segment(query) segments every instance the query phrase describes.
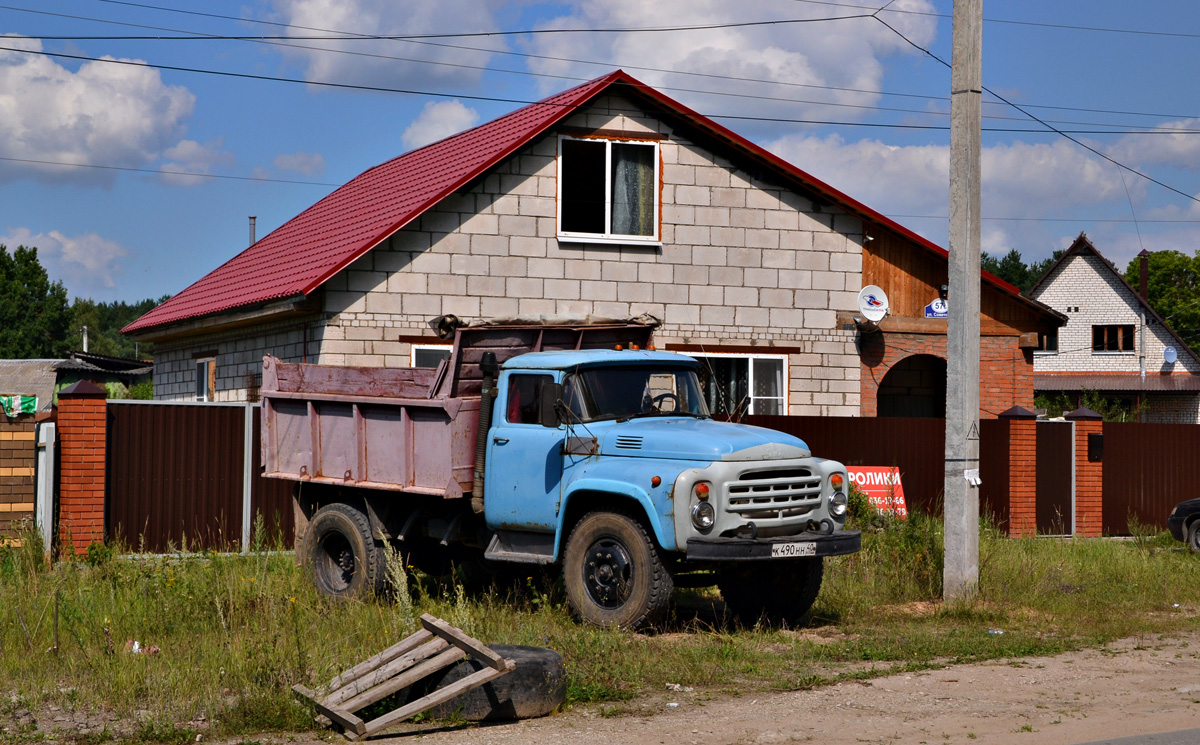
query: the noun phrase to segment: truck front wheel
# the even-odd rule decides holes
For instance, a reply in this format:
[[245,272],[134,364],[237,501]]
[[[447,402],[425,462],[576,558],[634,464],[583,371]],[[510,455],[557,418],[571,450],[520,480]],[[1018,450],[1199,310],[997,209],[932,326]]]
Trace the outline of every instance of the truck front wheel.
[[345,599],[362,596],[383,590],[385,578],[383,550],[374,541],[366,514],[350,505],[343,503],[332,503],[321,507],[313,516],[305,537],[304,553],[312,579],[319,592],[334,599]]
[[579,620],[596,626],[638,629],[654,624],[664,616],[673,588],[673,582],[650,535],[641,523],[627,514],[616,512],[592,512],[583,517],[571,532],[563,559],[563,575],[570,608]]
[[718,573],[718,586],[727,608],[742,624],[752,625],[761,620],[772,625],[785,624],[793,626],[801,622],[815,601],[820,589],[823,572],[823,558],[812,558],[765,562],[745,562],[724,569]]

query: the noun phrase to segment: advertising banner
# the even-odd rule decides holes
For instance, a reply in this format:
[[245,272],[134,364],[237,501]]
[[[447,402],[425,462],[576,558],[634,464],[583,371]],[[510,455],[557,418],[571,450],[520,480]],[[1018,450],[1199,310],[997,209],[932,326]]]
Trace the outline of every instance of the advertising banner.
[[847,466],[849,476],[858,489],[866,493],[871,504],[882,514],[894,515],[902,519],[907,518],[907,513],[903,489],[899,470],[894,467],[864,466]]

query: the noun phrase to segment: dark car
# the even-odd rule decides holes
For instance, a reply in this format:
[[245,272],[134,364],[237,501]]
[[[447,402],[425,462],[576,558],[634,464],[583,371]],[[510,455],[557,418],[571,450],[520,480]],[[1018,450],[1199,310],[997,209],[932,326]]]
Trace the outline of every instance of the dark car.
[[1173,537],[1186,543],[1191,551],[1200,551],[1200,498],[1182,501],[1174,507],[1168,519],[1168,527]]

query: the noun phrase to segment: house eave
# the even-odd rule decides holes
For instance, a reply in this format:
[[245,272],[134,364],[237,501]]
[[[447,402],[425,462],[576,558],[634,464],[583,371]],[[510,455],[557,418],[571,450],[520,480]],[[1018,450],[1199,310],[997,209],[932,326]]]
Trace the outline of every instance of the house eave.
[[320,301],[313,296],[298,295],[293,297],[248,309],[237,309],[218,314],[202,316],[173,323],[130,332],[125,335],[138,342],[162,343],[196,335],[227,331],[268,322],[318,315],[322,310]]

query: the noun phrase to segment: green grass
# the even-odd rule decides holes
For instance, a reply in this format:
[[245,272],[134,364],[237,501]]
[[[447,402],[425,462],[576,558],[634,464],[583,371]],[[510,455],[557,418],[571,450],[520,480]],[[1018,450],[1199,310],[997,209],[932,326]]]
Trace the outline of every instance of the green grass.
[[[866,518],[863,552],[827,561],[825,583],[807,629],[736,628],[724,620],[716,591],[681,591],[669,625],[656,633],[638,634],[581,627],[570,620],[558,584],[541,576],[470,598],[460,585],[441,586],[423,577],[404,574],[406,591],[389,598],[334,605],[317,595],[290,555],[261,551],[242,556],[191,553],[169,558],[120,559],[111,551],[93,551],[92,560],[64,562],[47,569],[33,533],[22,546],[0,552],[0,742],[26,742],[33,736],[20,712],[42,712],[51,706],[88,714],[107,726],[76,741],[192,742],[197,732],[232,737],[311,728],[311,713],[292,699],[292,684],[320,685],[340,671],[412,632],[424,611],[441,617],[488,642],[548,646],[563,653],[568,671],[567,706],[596,703],[603,714],[637,711],[637,699],[676,683],[709,695],[799,689],[964,661],[1043,655],[1136,635],[1152,644],[1162,635],[1196,630],[1200,611],[1200,560],[1165,536],[1142,530],[1131,540],[1004,539],[988,528],[981,534],[979,594],[968,602],[941,604],[941,522],[915,514],[903,524]],[[131,640],[161,649],[157,654],[131,654],[124,649]]]

